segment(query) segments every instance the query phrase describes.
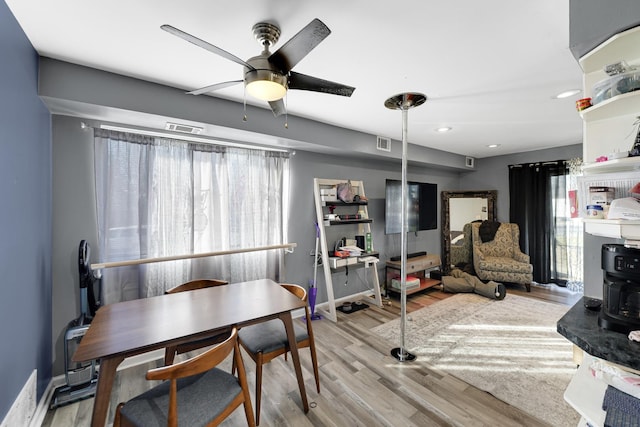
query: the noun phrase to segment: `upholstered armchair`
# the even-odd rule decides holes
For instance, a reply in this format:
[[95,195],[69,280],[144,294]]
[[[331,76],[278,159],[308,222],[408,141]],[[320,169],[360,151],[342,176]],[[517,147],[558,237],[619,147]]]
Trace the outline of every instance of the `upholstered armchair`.
[[[528,293],[533,279],[533,269],[528,255],[521,252],[519,244],[519,229],[517,224],[509,223],[501,223],[498,227],[496,223],[483,222],[483,223],[472,223],[473,261],[476,274],[481,280],[490,280],[501,282],[524,284]],[[496,235],[491,236],[494,230]]]
[[472,257],[472,238],[471,223],[468,223],[463,226],[462,232],[453,238],[451,241],[450,251],[451,265],[455,266],[469,273],[473,274]]

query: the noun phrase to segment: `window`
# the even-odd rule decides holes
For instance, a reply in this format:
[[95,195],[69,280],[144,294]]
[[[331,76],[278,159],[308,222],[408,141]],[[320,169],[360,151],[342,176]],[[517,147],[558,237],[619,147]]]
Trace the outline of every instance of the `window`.
[[[289,183],[289,161],[287,153],[228,147],[95,129],[95,163],[100,257],[103,262],[162,257],[257,247],[287,243],[286,218]],[[250,280],[256,278],[278,278],[281,252],[277,251],[260,251],[229,255],[145,264],[136,266],[106,269],[103,274],[103,302],[107,303],[162,294],[167,289],[192,278],[211,277],[234,281]]]

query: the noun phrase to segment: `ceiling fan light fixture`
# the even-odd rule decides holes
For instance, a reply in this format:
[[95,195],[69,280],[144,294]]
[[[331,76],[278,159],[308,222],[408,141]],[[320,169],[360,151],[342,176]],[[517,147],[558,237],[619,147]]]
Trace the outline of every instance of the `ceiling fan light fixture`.
[[[253,34],[263,49],[259,55],[250,58],[246,61],[216,46],[168,24],[161,25],[161,29],[192,44],[244,67],[244,79],[218,83],[187,92],[192,95],[198,95],[222,89],[244,81],[245,93],[262,101],[267,101],[275,117],[286,114],[286,105],[283,100],[289,89],[300,90],[350,97],[356,88],[296,72],[292,69],[332,32],[320,19],[315,18],[292,37],[276,51],[271,54],[270,49],[279,39],[281,33],[278,25],[267,22],[260,22],[253,26]],[[246,104],[246,96],[243,98]]]
[[252,96],[258,99],[266,101],[275,101],[281,99],[286,95],[287,89],[287,81],[286,76],[267,70],[253,70],[246,73],[245,78],[247,92]]

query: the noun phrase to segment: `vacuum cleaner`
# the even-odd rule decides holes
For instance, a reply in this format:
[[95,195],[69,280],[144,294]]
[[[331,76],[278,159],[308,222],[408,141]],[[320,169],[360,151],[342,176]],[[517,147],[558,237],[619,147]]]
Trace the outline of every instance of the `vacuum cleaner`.
[[81,363],[72,361],[72,357],[76,350],[82,338],[86,333],[95,314],[101,303],[96,300],[94,288],[98,281],[98,295],[100,295],[100,280],[95,278],[90,266],[90,246],[86,240],[81,240],[79,247],[79,256],[80,316],[69,323],[65,331],[64,340],[65,383],[55,389],[50,405],[50,410],[61,406],[94,396],[97,384],[97,361],[93,360]]

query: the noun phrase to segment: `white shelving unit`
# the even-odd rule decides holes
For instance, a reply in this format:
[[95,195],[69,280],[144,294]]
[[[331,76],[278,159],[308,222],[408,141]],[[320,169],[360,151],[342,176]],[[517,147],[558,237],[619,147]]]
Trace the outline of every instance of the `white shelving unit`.
[[613,220],[591,219],[582,219],[587,233],[598,236],[620,239],[636,240],[640,240],[640,221],[624,220]]
[[[371,232],[370,225],[372,221],[368,216],[367,202],[353,203],[345,203],[337,201],[324,201],[321,195],[321,189],[329,189],[348,181],[347,179],[330,179],[314,178],[314,196],[321,250],[322,264],[328,300],[326,304],[319,304],[317,310],[327,318],[335,322],[337,321],[336,305],[345,301],[364,300],[369,303],[383,307],[377,268],[377,262],[367,262],[364,257],[377,256],[377,252],[364,253],[359,257],[339,258],[333,256],[333,246],[329,247],[327,240],[328,229],[335,227],[340,228],[340,236],[348,234],[357,235],[364,235]],[[344,267],[364,268],[370,273],[366,275],[372,283],[367,283],[369,289],[354,293],[335,299],[332,276],[336,269]],[[326,220],[324,215],[329,213],[329,206],[334,206],[336,214],[340,215],[340,211],[346,214],[356,214],[358,210],[364,213],[363,218],[342,220]],[[362,181],[350,180],[351,184],[356,190],[356,194],[366,197]]]
[[[640,182],[640,157],[630,157],[595,163],[596,158],[616,152],[625,152],[631,149],[636,133],[632,125],[640,114],[640,90],[618,95],[599,103],[580,112],[583,122],[583,157],[585,164],[583,168],[586,180],[593,179],[595,174],[607,174],[607,178],[613,174],[636,173]],[[582,57],[579,62],[584,74],[583,81],[585,98],[591,96],[594,85],[607,77],[603,67],[624,60],[630,65],[640,69],[640,27],[636,27],[615,35]],[[599,236],[621,239],[637,239],[640,234],[640,221],[602,220],[584,220],[586,232]],[[583,191],[581,203],[586,200]],[[627,197],[627,195],[617,195],[617,197]]]
[[[630,149],[635,136],[635,132],[631,133],[635,120],[640,114],[640,90],[615,96],[582,111],[584,136],[583,153],[584,162],[588,164],[594,163],[596,158],[615,152],[624,152]],[[581,58],[579,62],[584,74],[583,81],[585,97],[592,97],[592,92],[594,85],[608,77],[604,70],[605,66],[625,60],[630,66],[640,67],[640,27],[636,27],[615,35]]]
[[635,157],[630,157],[610,160],[605,162],[599,162],[583,165],[583,172],[588,175],[595,174],[612,173],[638,171],[640,174],[640,155]]

